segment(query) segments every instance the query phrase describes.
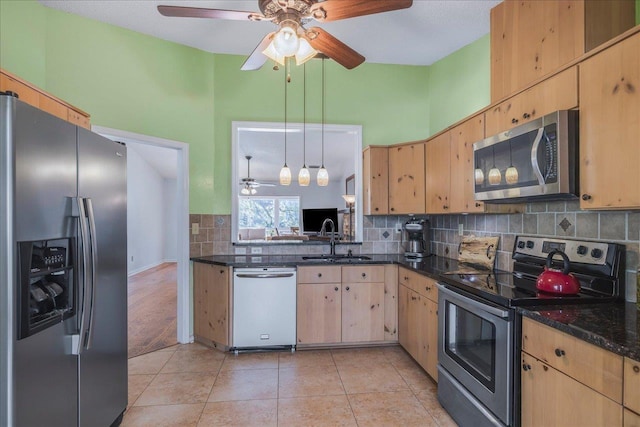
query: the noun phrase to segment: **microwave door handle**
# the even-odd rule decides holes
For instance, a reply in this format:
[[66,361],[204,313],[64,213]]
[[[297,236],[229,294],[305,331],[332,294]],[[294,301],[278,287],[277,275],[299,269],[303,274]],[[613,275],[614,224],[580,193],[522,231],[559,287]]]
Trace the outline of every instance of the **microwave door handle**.
[[84,199],[80,197],[75,199],[78,212],[77,211],[80,233],[80,245],[82,249],[79,258],[82,264],[82,277],[81,281],[82,293],[82,300],[79,305],[79,311],[78,315],[80,319],[78,334],[72,335],[72,354],[78,355],[82,352],[83,346],[83,338],[85,334],[88,310],[86,306],[89,300],[87,292],[88,274],[88,267],[89,263],[87,247],[88,248],[87,240],[88,236],[88,232],[86,220],[86,212]]
[[88,350],[91,348],[93,337],[95,313],[95,298],[97,282],[97,252],[96,229],[94,213],[91,198],[86,198],[87,214],[89,225],[89,234],[91,245],[91,285],[90,302],[89,317],[87,329],[87,336],[84,348]]
[[533,170],[540,185],[545,185],[545,179],[543,175],[540,167],[539,160],[537,155],[539,146],[542,140],[544,129],[540,128],[538,131],[533,143],[531,151],[531,161]]

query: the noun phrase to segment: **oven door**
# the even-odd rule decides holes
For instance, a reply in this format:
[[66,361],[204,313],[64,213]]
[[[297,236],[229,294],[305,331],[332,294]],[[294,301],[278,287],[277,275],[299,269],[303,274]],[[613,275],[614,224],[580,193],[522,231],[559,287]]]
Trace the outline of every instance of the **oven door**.
[[439,284],[439,364],[453,377],[455,386],[463,386],[467,393],[462,390],[463,395],[471,393],[477,402],[472,402],[475,406],[479,403],[491,412],[505,424],[509,426],[512,416],[512,406],[513,398],[511,388],[513,363],[513,344],[514,316],[512,310],[476,298],[459,290]]

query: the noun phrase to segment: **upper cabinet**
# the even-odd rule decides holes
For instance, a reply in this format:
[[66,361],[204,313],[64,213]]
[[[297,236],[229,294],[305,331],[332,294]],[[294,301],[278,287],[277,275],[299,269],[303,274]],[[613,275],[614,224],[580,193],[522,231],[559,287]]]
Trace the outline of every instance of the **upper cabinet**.
[[425,212],[425,142],[416,142],[389,147],[389,184],[388,188],[389,196],[389,214],[417,214]]
[[451,145],[451,153],[450,204],[452,212],[475,213],[481,213],[485,212],[485,206],[483,202],[476,201],[474,196],[474,159],[473,144],[478,141],[484,139],[484,115],[480,114],[467,120],[454,128],[450,131]]
[[640,32],[584,61],[580,65],[580,177],[581,209],[623,209],[640,207],[640,133]]
[[491,101],[495,102],[527,86],[542,77],[555,71],[595,47],[623,32],[635,25],[635,2],[631,0],[561,0],[557,1],[521,0],[505,0],[491,10]]
[[578,107],[578,74],[577,65],[557,74],[489,109],[485,112],[486,128],[486,135],[491,136],[558,110],[566,110]]
[[452,171],[451,166],[451,155],[450,132],[448,131],[437,136],[426,143],[426,209],[427,213],[447,213],[451,212],[450,205],[450,176]]
[[385,215],[389,213],[389,178],[388,174],[389,170],[388,146],[367,146],[363,152],[363,209],[364,215]]
[[37,88],[31,84],[10,73],[0,69],[0,92],[12,92],[18,96],[18,98],[26,103],[62,119],[82,127],[89,129],[91,128],[89,114]]

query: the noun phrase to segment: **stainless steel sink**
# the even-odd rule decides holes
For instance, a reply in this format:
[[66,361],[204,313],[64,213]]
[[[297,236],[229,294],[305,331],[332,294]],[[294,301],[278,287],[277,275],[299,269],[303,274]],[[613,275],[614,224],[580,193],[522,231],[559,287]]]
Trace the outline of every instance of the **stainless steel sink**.
[[343,263],[347,263],[372,260],[367,256],[360,256],[338,255],[321,255],[319,256],[303,256],[302,259],[309,261],[319,261],[335,263],[338,262]]

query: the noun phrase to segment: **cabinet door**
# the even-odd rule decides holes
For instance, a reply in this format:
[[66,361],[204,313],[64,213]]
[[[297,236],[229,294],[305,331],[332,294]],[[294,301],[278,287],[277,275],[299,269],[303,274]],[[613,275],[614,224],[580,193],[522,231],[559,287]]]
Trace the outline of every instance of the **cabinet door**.
[[393,146],[389,148],[389,214],[425,213],[425,143],[416,143],[407,145]]
[[624,427],[640,427],[640,415],[637,414],[625,408],[624,411]]
[[620,426],[622,422],[622,406],[614,402],[570,377],[548,366],[542,362],[523,352],[521,368],[521,423],[522,427],[557,426]]
[[379,282],[377,283],[343,283],[342,294],[342,342],[357,342],[380,341],[384,340],[384,283]]
[[628,358],[624,358],[624,363],[624,406],[629,408],[635,412],[640,413],[640,362]]
[[432,303],[428,298],[413,292],[410,298],[410,329],[415,331],[414,335],[417,350],[414,356],[415,360],[422,366],[422,368],[428,371],[429,367],[429,348],[430,340],[429,333],[430,329],[429,324],[429,304]]
[[304,283],[297,285],[297,343],[299,344],[339,343],[341,339],[341,283]]
[[450,189],[450,171],[451,157],[450,132],[446,132],[426,142],[426,209],[427,213],[450,213],[450,203],[449,199]]
[[365,215],[384,215],[388,214],[389,204],[389,193],[388,189],[389,183],[389,176],[388,147],[381,147],[369,146],[364,150],[363,155],[363,211]]
[[428,316],[427,314],[427,350],[426,365],[425,369],[430,376],[437,382],[438,378],[437,366],[438,360],[438,304],[427,299]]
[[226,346],[230,345],[229,340],[230,320],[229,268],[215,265],[200,263],[193,263],[194,293],[194,335]]
[[409,299],[411,292],[406,286],[399,284],[398,287],[398,342],[410,355],[416,350],[411,348],[412,343],[410,338],[409,319]]
[[588,59],[580,64],[580,171],[581,209],[591,209],[640,208],[640,143],[640,66],[640,34],[636,34]]
[[468,120],[451,130],[451,169],[450,198],[451,212],[460,212],[467,213],[484,212],[484,203],[475,200],[474,191],[474,160],[473,143],[480,141],[484,138],[484,115],[481,114]]

